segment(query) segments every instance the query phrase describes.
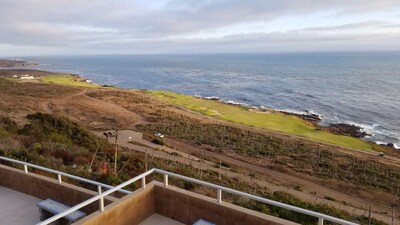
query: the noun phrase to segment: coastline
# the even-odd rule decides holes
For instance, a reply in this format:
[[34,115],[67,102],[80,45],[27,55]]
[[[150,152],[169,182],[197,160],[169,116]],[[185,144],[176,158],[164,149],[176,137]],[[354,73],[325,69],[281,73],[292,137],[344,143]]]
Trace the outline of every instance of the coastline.
[[205,100],[214,101],[229,105],[247,108],[250,111],[257,113],[267,114],[273,112],[278,112],[287,115],[295,116],[303,120],[308,123],[312,124],[315,128],[327,131],[334,134],[347,136],[356,138],[360,139],[364,141],[371,142],[380,146],[390,148],[396,150],[400,150],[400,146],[394,143],[388,143],[381,141],[377,140],[373,140],[363,139],[366,137],[371,137],[374,135],[367,132],[363,126],[355,123],[338,122],[336,123],[321,124],[322,120],[324,117],[323,115],[317,114],[311,111],[305,111],[301,112],[293,110],[282,110],[270,108],[254,106],[251,106],[247,104],[233,101],[234,100],[224,100],[217,96],[202,97],[196,94],[194,97]]
[[[206,97],[195,95],[191,97],[212,101],[217,101],[224,104],[234,106],[247,108],[249,111],[253,110],[257,113],[276,112],[281,113],[287,115],[291,115],[301,119],[305,122],[312,124],[315,128],[327,131],[333,134],[343,135],[345,136],[354,137],[364,141],[373,143],[383,147],[393,149],[395,150],[400,148],[396,143],[388,143],[378,140],[373,140],[373,134],[367,133],[363,127],[359,125],[351,123],[341,123],[343,122],[325,124],[325,125],[319,124],[324,116],[315,113],[311,111],[298,112],[291,110],[282,110],[270,108],[266,108],[262,106],[253,106],[243,103],[238,102],[231,100],[224,100],[216,96]],[[109,85],[95,82],[91,78],[87,78],[83,75],[67,73],[67,75],[74,77],[81,82],[84,82],[89,84],[98,85],[101,87],[115,87]],[[59,72],[54,72],[42,70],[28,69],[22,69],[25,71],[33,71],[47,73],[51,73],[62,74]],[[0,67],[1,70],[18,70],[11,67]],[[30,63],[26,66],[33,66],[39,64]],[[364,137],[368,137],[368,139],[364,139]]]
[[0,59],[0,68],[6,68],[21,67],[36,66],[39,64],[28,62],[23,60],[17,59]]
[[[74,120],[87,129],[94,128],[89,125],[96,126],[102,121],[110,121],[110,125],[115,122],[108,118],[114,118],[124,124],[131,124],[122,118],[130,118],[132,122],[136,121],[135,114],[141,110],[148,111],[144,109],[155,107],[153,111],[149,111],[143,115],[146,121],[150,121],[148,116],[159,110],[170,110],[178,113],[184,117],[172,117],[172,123],[177,124],[181,121],[179,118],[188,118],[184,116],[192,117],[188,122],[192,121],[195,125],[194,119],[200,117],[193,113],[178,109],[173,105],[161,103],[149,97],[148,93],[144,91],[127,91],[119,89],[91,88],[68,87],[59,85],[42,83],[18,82],[16,79],[12,84],[10,81],[2,83],[8,86],[14,86],[18,88],[14,90],[24,90],[24,99],[31,98],[25,94],[32,95],[37,92],[35,91],[36,87],[43,87],[43,91],[51,90],[61,97],[49,98],[41,97],[36,99],[35,103],[40,105],[39,109],[45,113],[55,114],[55,117],[63,116]],[[266,131],[258,130],[245,126],[229,123],[217,122],[217,123],[226,125],[240,132],[237,133],[223,128],[223,126],[213,126],[212,121],[217,121],[201,117],[205,121],[204,126],[209,127],[216,127],[210,132],[202,132],[204,137],[215,138],[219,130],[226,130],[223,132],[237,141],[235,133],[240,135],[241,132],[240,127],[245,134],[242,140],[251,140],[252,133],[256,135],[251,143],[264,143],[265,146],[272,146],[271,153],[278,152],[276,160],[280,160],[291,152],[299,156],[293,158],[294,163],[296,158],[301,160],[307,167],[309,155],[316,155],[318,158],[318,148],[322,151],[326,150],[329,152],[344,151],[343,155],[358,154],[372,155],[372,157],[376,158],[377,153],[364,151],[349,150],[342,148],[299,138],[298,137]],[[249,162],[245,165],[252,165],[257,164],[261,167],[266,166],[269,168],[286,168],[291,171],[283,170],[286,174],[290,175],[292,170],[296,172],[294,168],[300,168],[294,164],[290,164],[292,157],[279,167],[274,166],[270,167],[268,162],[274,160],[269,157],[262,157],[263,162],[257,161],[261,159],[252,152],[253,147],[247,146],[250,155],[244,154],[243,156],[237,155],[242,159],[249,157]],[[304,143],[307,149],[313,149],[307,152],[308,157],[304,156],[300,148],[298,153],[295,147],[289,151],[285,146],[289,148],[293,147],[291,143],[296,147],[296,143]],[[161,118],[168,113],[160,115],[161,120],[154,122],[162,126],[164,122],[170,120]],[[136,127],[141,132],[148,132],[154,135],[156,130],[148,130],[144,128]],[[190,132],[180,132],[197,136],[196,129],[186,129]],[[114,113],[119,109],[126,109],[120,113],[125,115],[117,118]],[[161,131],[168,139],[168,135],[172,136],[175,134]],[[235,163],[230,163],[228,166],[235,168],[237,167]],[[2,91],[5,96],[8,92],[12,97],[12,93],[8,91]],[[133,129],[132,125],[124,127],[124,129]],[[109,129],[111,127],[108,123],[103,129]],[[341,160],[329,160],[333,164]],[[171,156],[162,152],[167,159]],[[76,108],[79,112],[77,115],[73,112]],[[181,139],[181,143],[191,143]],[[212,150],[203,146],[205,151]],[[272,141],[268,141],[268,137],[272,137]],[[265,172],[265,176],[269,176],[269,172]],[[283,182],[287,182],[286,178],[282,178]],[[261,149],[267,149],[262,147],[258,152],[263,152]],[[324,153],[321,159],[326,159]],[[254,156],[254,161],[248,156]],[[216,155],[223,155],[219,151]],[[16,95],[13,99],[19,99]],[[103,105],[103,109],[97,108]],[[100,110],[94,110],[93,106]],[[224,139],[217,138],[222,142]],[[23,102],[24,106],[26,101],[17,101]],[[103,119],[103,115],[108,117]],[[231,146],[233,142],[226,146]],[[278,146],[273,145],[278,142]],[[347,162],[348,158],[343,158]],[[300,173],[304,174],[308,175],[302,171]],[[71,91],[62,91],[69,89]],[[245,176],[248,176],[246,172]],[[85,115],[85,117],[80,116]],[[308,193],[308,191],[303,192]]]

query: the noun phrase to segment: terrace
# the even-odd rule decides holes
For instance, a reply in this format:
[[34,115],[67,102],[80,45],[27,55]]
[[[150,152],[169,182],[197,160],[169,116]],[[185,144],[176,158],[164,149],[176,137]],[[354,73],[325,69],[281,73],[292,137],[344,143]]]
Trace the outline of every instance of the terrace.
[[35,224],[40,222],[40,215],[38,210],[35,204],[41,200],[37,198],[8,188],[0,186],[0,224]]
[[[323,214],[285,204],[228,188],[166,171],[158,169],[152,169],[115,187],[62,172],[7,158],[0,156],[0,160],[9,166],[0,165],[0,200],[1,204],[0,215],[0,224],[13,224],[17,225],[28,224],[48,225],[79,209],[88,215],[74,223],[76,225],[93,225],[97,224],[114,225],[136,224],[149,225],[164,224],[168,225],[193,224],[201,218],[215,224],[295,224],[295,223],[241,207],[223,201],[223,194],[230,194],[280,207],[315,217],[316,224],[322,225],[325,221],[330,221],[338,224],[355,225],[356,223],[343,220]],[[35,204],[39,201],[49,198],[72,207],[43,221],[39,221],[40,215]],[[215,190],[215,198],[198,194],[169,185],[169,178],[182,180],[204,186]],[[97,187],[97,191],[87,189],[63,182],[68,179],[77,181]],[[136,182],[140,182],[140,188],[133,192],[123,189]],[[162,178],[162,182],[157,181],[145,182],[149,176]],[[33,171],[41,171],[53,176],[54,178],[47,177],[33,173]]]

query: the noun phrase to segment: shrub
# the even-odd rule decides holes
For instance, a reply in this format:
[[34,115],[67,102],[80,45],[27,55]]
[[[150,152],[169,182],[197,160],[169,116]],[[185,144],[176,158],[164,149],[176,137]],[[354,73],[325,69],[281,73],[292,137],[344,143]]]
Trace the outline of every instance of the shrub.
[[79,156],[75,156],[73,160],[74,163],[78,165],[89,165],[90,160],[86,157],[82,155],[77,155]]
[[43,147],[44,146],[40,143],[34,143],[32,147],[33,147],[34,150],[41,150]]
[[1,117],[0,115],[0,130],[2,130],[6,131],[10,133],[16,133],[18,129],[17,123],[14,121],[7,117]]
[[46,141],[50,141],[63,143],[71,147],[74,144],[84,147],[91,150],[95,150],[99,145],[104,146],[108,144],[103,140],[96,137],[92,134],[85,130],[77,124],[65,118],[53,115],[40,113],[36,113],[26,116],[30,121],[30,123],[24,126],[18,133],[21,134],[34,137],[39,140]]
[[159,138],[155,138],[151,140],[151,142],[159,145],[165,145],[165,143],[163,139]]

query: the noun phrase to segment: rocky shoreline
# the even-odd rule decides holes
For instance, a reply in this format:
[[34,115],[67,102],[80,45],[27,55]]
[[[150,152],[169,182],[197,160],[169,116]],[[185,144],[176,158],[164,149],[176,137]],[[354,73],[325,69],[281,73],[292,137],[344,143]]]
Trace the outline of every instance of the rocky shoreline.
[[[285,111],[270,109],[262,109],[262,111],[268,110],[269,111],[276,111],[284,114],[298,117],[303,120],[312,124],[318,129],[325,130],[335,134],[349,136],[357,138],[363,138],[371,135],[364,131],[362,127],[351,124],[343,123],[332,123],[327,126],[321,126],[320,123],[322,119],[320,115],[307,111],[303,113],[297,113]],[[224,101],[220,98],[215,96],[211,97],[204,97],[197,95],[195,97],[200,99],[216,101],[226,104],[244,107],[248,107],[248,106],[237,102],[231,101]],[[259,110],[262,108],[257,107],[255,110]]]
[[[296,116],[314,125],[318,129],[325,130],[338,135],[343,135],[362,139],[368,136],[372,136],[372,135],[364,131],[365,130],[361,127],[353,124],[343,123],[331,123],[326,126],[322,126],[319,124],[322,119],[320,115],[313,113],[305,112],[305,114],[295,113],[283,111],[278,111],[286,115],[291,115]],[[400,149],[396,148],[395,144],[391,143],[379,144],[379,142],[375,143],[391,150],[398,150]]]
[[363,138],[370,135],[364,131],[363,132],[363,128],[355,125],[343,123],[337,123],[335,124],[330,124],[326,127],[325,128],[332,133],[336,134],[349,136],[359,138]]
[[286,115],[289,115],[296,116],[308,122],[310,122],[315,125],[319,125],[318,124],[321,120],[321,116],[317,114],[313,113],[306,112],[303,114],[290,112],[284,111],[278,111]]
[[363,138],[371,135],[364,131],[362,127],[351,124],[343,123],[331,123],[327,126],[321,126],[320,123],[322,119],[320,115],[313,113],[305,112],[305,114],[293,113],[292,112],[280,111],[282,113],[286,115],[291,115],[296,116],[306,121],[311,123],[319,129],[328,131],[335,134],[349,136],[357,138]]
[[[327,131],[335,134],[348,136],[362,139],[367,136],[371,136],[372,135],[365,132],[362,127],[351,124],[343,123],[332,123],[326,126],[319,125],[323,117],[320,115],[311,112],[305,111],[302,113],[297,113],[285,111],[256,107],[251,107],[245,104],[233,101],[225,101],[218,97],[204,97],[197,95],[193,96],[200,99],[222,102],[221,103],[225,104],[230,105],[249,108],[249,110],[254,110],[262,112],[266,111],[271,112],[278,112],[282,113],[286,115],[290,115],[295,116],[309,123],[310,123],[318,129]],[[4,76],[9,75],[13,72],[24,73],[33,72],[37,75],[46,75],[52,72],[30,69],[11,69],[2,71],[6,73],[0,73],[0,76]],[[378,144],[381,146],[396,150],[396,146],[392,143],[385,144]],[[88,79],[76,74],[69,74],[84,82]],[[24,61],[16,61],[18,62],[22,62],[22,64],[31,66],[36,64],[31,64]],[[13,60],[0,60],[0,67],[2,66],[1,62],[8,61],[15,61]],[[103,85],[104,87],[108,87],[108,85]],[[21,66],[19,65],[13,64],[16,66]]]

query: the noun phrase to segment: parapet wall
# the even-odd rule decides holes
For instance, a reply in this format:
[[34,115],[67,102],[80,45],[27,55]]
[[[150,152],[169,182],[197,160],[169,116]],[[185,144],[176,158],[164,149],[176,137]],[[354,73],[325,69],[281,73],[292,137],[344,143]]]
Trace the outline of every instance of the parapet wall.
[[[27,174],[23,171],[8,166],[0,165],[0,186],[6,187],[35,197],[41,199],[45,199],[49,198],[64,204],[71,206],[76,205],[96,195],[97,193],[77,186],[65,183],[59,183],[55,178],[53,179],[47,177],[32,173]],[[95,202],[81,209],[88,214],[95,212],[99,209],[99,204]],[[105,198],[105,205],[109,204],[118,199],[111,197]]]
[[170,186],[166,187],[158,182],[154,181],[146,185],[145,189],[139,189],[131,194],[107,206],[102,214],[98,211],[86,217],[74,224],[75,225],[135,225],[139,224],[152,215],[156,213],[182,223],[187,224],[192,224],[200,219],[204,219],[216,224],[221,225],[294,225],[295,223],[257,212],[227,203],[218,204],[215,199]]
[[152,182],[144,189],[139,189],[131,194],[124,197],[105,207],[105,211],[101,213],[98,211],[82,219],[72,225],[135,225],[139,224],[152,215],[156,213],[154,183]]
[[211,198],[171,186],[166,187],[161,185],[155,185],[156,203],[156,212],[162,215],[185,224],[192,224],[200,219],[204,219],[218,225],[280,225],[294,225],[295,223],[251,210],[231,204],[223,202],[219,204],[216,199]]

